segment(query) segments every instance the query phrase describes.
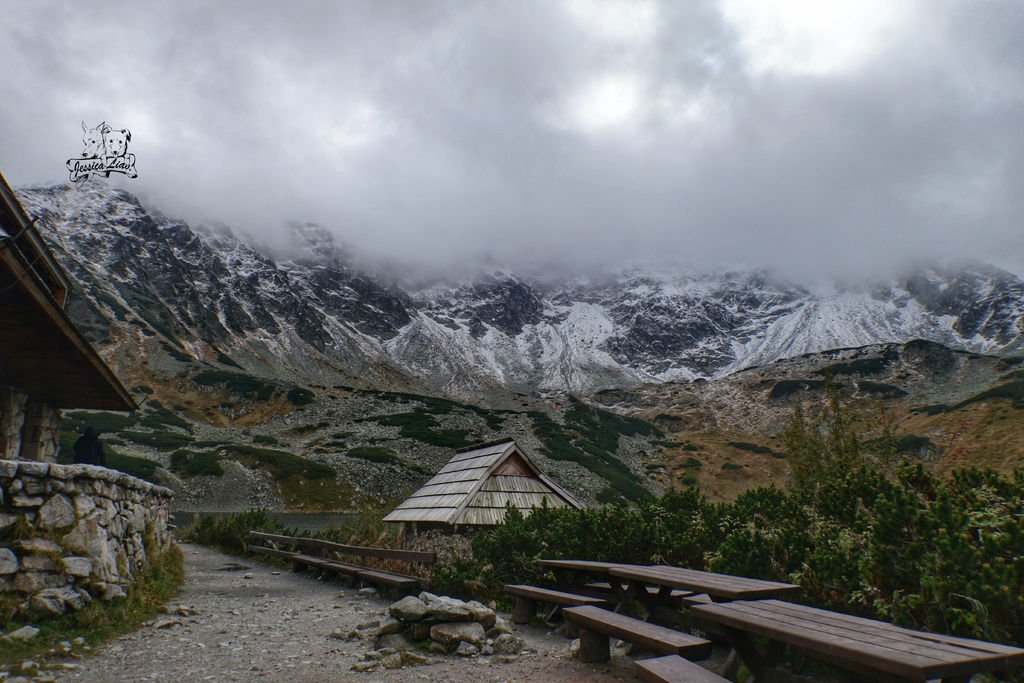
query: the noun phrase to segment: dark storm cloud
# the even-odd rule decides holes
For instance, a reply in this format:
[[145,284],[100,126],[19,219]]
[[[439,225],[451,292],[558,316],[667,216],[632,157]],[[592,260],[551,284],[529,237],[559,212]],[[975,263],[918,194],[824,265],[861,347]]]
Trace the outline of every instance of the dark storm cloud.
[[1023,136],[1024,5],[1012,1],[858,4],[867,12],[900,6],[885,26],[841,25],[833,48],[826,37],[807,53],[800,34],[770,34],[771,42],[756,42],[758,26],[730,2],[624,4],[537,2],[152,3],[9,3],[0,36],[5,73],[0,82],[0,167],[14,185],[62,180],[63,160],[82,150],[80,120],[131,128],[140,177],[125,184],[172,214],[226,221],[278,244],[288,220],[316,220],[372,255],[444,268],[473,259],[514,266],[617,266],[629,262],[744,263],[807,273],[874,271],[926,256],[972,256],[1024,271]]

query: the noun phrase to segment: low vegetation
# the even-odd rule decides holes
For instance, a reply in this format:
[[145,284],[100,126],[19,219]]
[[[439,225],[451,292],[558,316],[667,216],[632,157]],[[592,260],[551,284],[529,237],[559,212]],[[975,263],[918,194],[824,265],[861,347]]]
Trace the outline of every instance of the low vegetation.
[[[178,591],[184,579],[183,557],[176,545],[164,552],[150,554],[150,564],[138,574],[136,584],[129,588],[125,598],[109,601],[94,600],[82,609],[57,618],[32,623],[40,630],[36,637],[27,642],[0,640],[0,664],[19,664],[24,660],[39,656],[58,646],[61,641],[69,641],[81,636],[93,647],[121,635],[139,629],[143,623],[157,614]],[[8,622],[4,627],[4,631],[12,631],[25,624],[18,622]]]

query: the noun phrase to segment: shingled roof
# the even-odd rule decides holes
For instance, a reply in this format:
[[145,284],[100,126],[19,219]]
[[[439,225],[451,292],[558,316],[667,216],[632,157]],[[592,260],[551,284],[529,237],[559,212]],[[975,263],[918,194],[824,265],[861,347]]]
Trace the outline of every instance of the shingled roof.
[[501,522],[509,503],[527,514],[534,508],[546,503],[548,507],[563,507],[582,508],[581,504],[570,494],[545,476],[514,440],[509,439],[460,451],[430,480],[383,519],[389,522],[419,522],[458,525],[495,525]]

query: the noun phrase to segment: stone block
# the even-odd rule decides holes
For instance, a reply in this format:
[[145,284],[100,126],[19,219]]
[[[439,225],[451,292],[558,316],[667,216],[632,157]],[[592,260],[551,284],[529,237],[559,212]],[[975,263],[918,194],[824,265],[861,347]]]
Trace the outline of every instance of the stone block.
[[56,572],[61,570],[57,560],[50,555],[27,554],[21,558],[21,567],[23,571],[48,572]]
[[22,493],[18,493],[11,498],[12,505],[16,507],[37,507],[42,505],[45,499],[39,496],[29,495]]
[[10,460],[0,460],[0,481],[10,480],[14,477],[18,469],[18,461]]
[[18,473],[23,476],[27,475],[33,477],[44,478],[48,476],[50,464],[43,462],[20,461],[18,465]]
[[63,568],[68,575],[79,577],[86,577],[90,576],[92,569],[92,561],[89,557],[73,556],[62,557]]
[[29,572],[21,571],[16,575],[13,583],[13,587],[16,591],[28,594],[33,594],[41,590],[48,588],[54,588],[67,585],[69,581],[67,577],[62,574],[45,572]]
[[23,553],[50,554],[61,554],[61,549],[60,545],[51,539],[43,538],[33,538],[16,541],[12,544],[15,548]]
[[4,548],[0,548],[0,575],[8,575],[13,574],[19,570],[19,561],[17,557],[11,549],[6,547]]
[[69,526],[75,522],[75,510],[71,501],[64,494],[55,494],[43,504],[38,513],[38,519],[37,523],[40,528],[49,529],[65,527]]

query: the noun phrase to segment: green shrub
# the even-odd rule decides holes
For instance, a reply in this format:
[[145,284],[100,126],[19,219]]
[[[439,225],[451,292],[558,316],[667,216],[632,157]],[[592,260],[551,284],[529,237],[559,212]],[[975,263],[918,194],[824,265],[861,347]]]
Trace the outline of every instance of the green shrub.
[[393,451],[380,447],[369,446],[363,447],[352,448],[345,453],[346,456],[365,460],[372,462],[385,464],[390,463],[400,463],[401,461]]
[[224,472],[217,456],[211,453],[179,450],[171,454],[170,465],[171,470],[179,474],[189,476],[201,475],[212,476],[222,476]]
[[218,449],[218,454],[224,457],[231,457],[249,462],[256,466],[269,472],[272,478],[279,481],[299,477],[310,479],[333,479],[337,474],[334,469],[327,465],[300,457],[284,451],[262,448],[241,444],[225,444]]
[[220,549],[228,553],[237,555],[244,554],[249,544],[248,533],[252,531],[283,534],[286,530],[282,523],[270,517],[266,510],[251,510],[247,512],[218,516],[202,516],[192,525],[183,532],[184,540]]
[[412,411],[368,418],[367,420],[374,421],[383,426],[391,426],[400,427],[400,436],[431,445],[449,448],[463,448],[474,444],[477,440],[467,438],[468,430],[458,429],[441,429],[432,414],[425,412],[420,408]]
[[286,397],[289,402],[296,406],[303,406],[314,402],[315,396],[313,392],[307,389],[299,387],[292,387],[287,393]]
[[124,431],[119,433],[119,436],[124,439],[140,445],[149,446],[161,450],[170,450],[188,446],[192,441],[191,435],[165,431],[142,432],[132,431]]
[[158,410],[143,417],[139,423],[142,426],[154,429],[160,429],[165,426],[179,427],[188,431],[192,432],[192,427],[191,423],[172,412],[163,408],[158,409]]
[[691,456],[687,458],[685,462],[681,464],[681,467],[686,468],[700,468],[703,466],[703,462]]
[[874,395],[881,398],[898,398],[906,396],[908,392],[897,386],[889,384],[864,380],[860,380],[857,385],[862,392]]
[[726,461],[721,467],[721,470],[725,471],[734,470],[739,470],[743,469],[743,465],[730,462]]
[[234,394],[261,401],[267,401],[279,388],[274,384],[254,376],[235,372],[219,370],[205,370],[198,373],[193,377],[193,381],[200,386],[217,387],[222,387]]
[[823,389],[826,385],[826,381],[822,380],[800,379],[792,380],[780,380],[775,383],[769,393],[769,399],[775,399],[784,398],[808,390]]
[[116,433],[136,426],[137,420],[134,414],[128,414],[108,412],[95,412],[75,411],[65,413],[61,425],[63,431],[83,433],[87,427],[91,426],[102,434],[109,433]]
[[731,441],[727,444],[734,448],[760,454],[774,454],[774,450],[766,446],[740,441]]
[[857,359],[850,361],[837,363],[824,367],[814,373],[820,376],[831,377],[843,375],[864,375],[877,374],[885,371],[890,366],[890,359],[885,357],[875,358]]
[[1015,408],[1024,410],[1024,380],[1019,380],[1002,384],[982,392],[959,403],[956,407],[963,407],[974,403],[983,402],[996,399],[1010,399]]

